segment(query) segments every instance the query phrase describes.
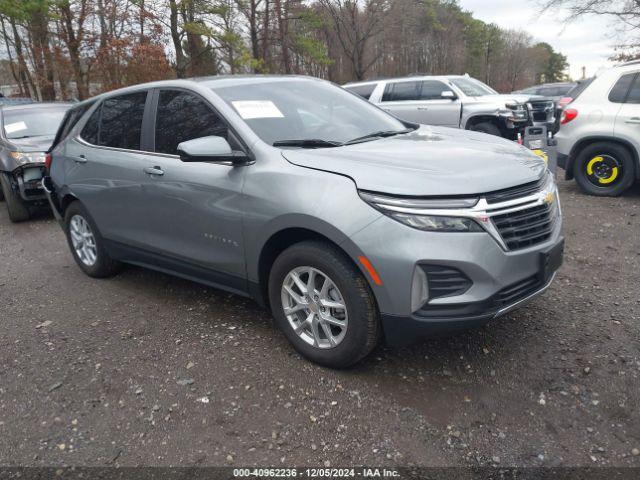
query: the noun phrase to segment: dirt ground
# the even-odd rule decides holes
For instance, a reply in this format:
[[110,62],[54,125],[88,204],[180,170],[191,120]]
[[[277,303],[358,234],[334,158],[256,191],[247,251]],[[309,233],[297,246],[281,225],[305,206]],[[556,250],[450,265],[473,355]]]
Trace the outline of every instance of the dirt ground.
[[300,358],[254,302],[166,275],[132,267],[110,280],[89,279],[76,267],[58,224],[48,215],[16,226],[9,222],[4,204],[0,202],[0,465],[122,465],[263,465],[333,466],[364,465],[640,466],[640,187],[619,198],[595,198],[581,194],[574,183],[561,182],[566,248],[565,263],[549,291],[531,304],[480,329],[402,349],[381,348],[355,368],[340,372],[318,367]]

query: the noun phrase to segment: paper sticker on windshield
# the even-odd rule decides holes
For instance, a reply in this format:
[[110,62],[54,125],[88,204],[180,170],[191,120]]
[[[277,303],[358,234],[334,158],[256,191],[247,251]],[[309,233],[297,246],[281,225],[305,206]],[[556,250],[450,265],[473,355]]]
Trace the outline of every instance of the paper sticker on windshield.
[[243,119],[270,118],[283,118],[284,116],[282,113],[272,101],[262,100],[253,100],[249,101],[231,101],[234,107]]
[[26,130],[27,126],[24,121],[19,121],[21,122],[10,123],[12,124],[6,124],[4,127],[6,133],[9,134],[17,132],[22,130]]

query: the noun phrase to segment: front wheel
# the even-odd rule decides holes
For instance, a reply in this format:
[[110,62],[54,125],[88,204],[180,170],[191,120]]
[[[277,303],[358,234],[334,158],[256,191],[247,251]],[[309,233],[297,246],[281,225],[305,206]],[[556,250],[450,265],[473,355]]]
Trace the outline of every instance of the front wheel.
[[12,187],[8,175],[4,173],[0,172],[0,184],[3,195],[6,201],[6,205],[10,221],[16,223],[28,220],[30,217],[30,213],[26,204],[19,195]]
[[120,270],[121,264],[110,257],[105,249],[104,242],[96,225],[86,209],[78,201],[74,201],[67,208],[64,221],[65,231],[70,249],[75,261],[86,275],[96,278],[105,278],[113,275]]
[[473,131],[484,133],[496,136],[502,136],[502,132],[500,130],[498,126],[490,122],[480,122],[468,128]]
[[375,299],[364,277],[345,254],[330,244],[314,241],[309,241],[294,245],[281,253],[274,263],[269,278],[269,297],[271,308],[277,324],[297,351],[307,358],[319,364],[334,368],[343,368],[353,365],[369,354],[380,339],[380,323]]

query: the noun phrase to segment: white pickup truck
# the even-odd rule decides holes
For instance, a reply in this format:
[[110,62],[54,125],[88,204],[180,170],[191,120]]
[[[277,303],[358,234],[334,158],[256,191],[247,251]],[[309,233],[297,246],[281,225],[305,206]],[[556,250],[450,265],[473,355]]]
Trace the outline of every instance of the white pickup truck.
[[366,99],[403,120],[424,124],[446,126],[483,132],[515,140],[529,125],[546,126],[549,131],[556,131],[556,103],[551,99],[540,96],[521,94],[500,94],[480,81],[466,75],[462,76],[449,75],[447,76],[415,76],[344,84],[344,88]]

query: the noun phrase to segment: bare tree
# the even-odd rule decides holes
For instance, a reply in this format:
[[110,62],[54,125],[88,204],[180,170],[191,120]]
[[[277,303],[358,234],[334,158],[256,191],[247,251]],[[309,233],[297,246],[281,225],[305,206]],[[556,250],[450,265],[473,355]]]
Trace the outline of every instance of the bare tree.
[[368,71],[378,58],[375,51],[368,50],[370,41],[381,32],[383,15],[387,4],[384,0],[318,0],[319,5],[324,9],[343,54],[348,60],[355,79],[360,80],[364,79]]

